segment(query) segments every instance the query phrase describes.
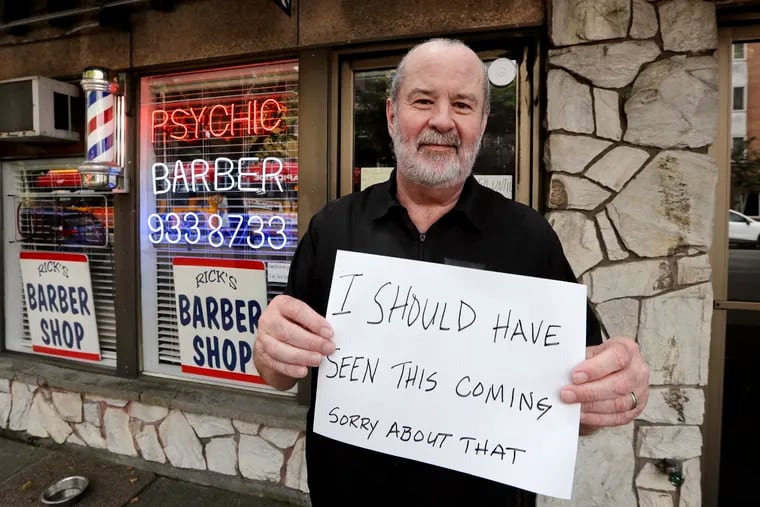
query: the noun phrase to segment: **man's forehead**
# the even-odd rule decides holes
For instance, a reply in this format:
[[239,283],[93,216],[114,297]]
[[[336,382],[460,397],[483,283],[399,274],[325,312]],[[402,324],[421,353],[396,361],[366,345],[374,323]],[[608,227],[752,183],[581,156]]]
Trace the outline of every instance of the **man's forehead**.
[[463,45],[448,44],[441,42],[432,42],[416,47],[408,56],[408,65],[419,64],[439,63],[443,65],[452,65],[455,61],[461,64],[466,63],[470,65],[477,64],[481,61],[475,52]]
[[433,59],[414,62],[409,61],[401,88],[401,95],[407,97],[413,94],[436,95],[444,93],[453,97],[468,98],[473,98],[479,102],[483,101],[483,71],[479,59],[469,65],[454,62],[450,59],[442,62]]

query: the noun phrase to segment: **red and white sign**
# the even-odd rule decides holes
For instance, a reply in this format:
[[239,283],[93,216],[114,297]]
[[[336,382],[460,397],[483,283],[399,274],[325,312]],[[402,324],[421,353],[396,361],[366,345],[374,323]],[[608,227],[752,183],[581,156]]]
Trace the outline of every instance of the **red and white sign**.
[[254,368],[253,359],[253,345],[257,335],[259,317],[267,305],[265,265],[260,261],[251,260],[174,257],[173,266],[181,367],[183,373],[247,383],[265,384]]
[[101,361],[93,293],[87,255],[74,253],[44,252],[20,252],[20,262],[25,301],[33,350],[38,353],[87,361]]

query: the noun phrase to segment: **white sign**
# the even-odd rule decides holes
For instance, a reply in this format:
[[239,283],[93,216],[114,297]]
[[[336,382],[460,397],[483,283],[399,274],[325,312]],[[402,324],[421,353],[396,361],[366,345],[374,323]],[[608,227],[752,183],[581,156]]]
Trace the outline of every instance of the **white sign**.
[[87,255],[71,253],[26,251],[20,253],[20,263],[24,292],[33,352],[86,361],[100,361],[101,357],[95,311],[95,304]]
[[374,184],[386,181],[390,176],[393,170],[393,167],[362,167],[360,171],[360,190],[363,190]]
[[322,435],[365,448],[441,466],[547,495],[570,499],[575,464],[581,405],[561,403],[558,391],[570,382],[570,371],[585,358],[586,288],[577,284],[378,256],[338,251],[326,316],[334,328],[337,350],[320,364],[313,430]]
[[510,175],[474,175],[474,178],[482,185],[493,190],[510,199],[513,199],[513,177]]
[[267,281],[271,283],[287,283],[289,272],[290,266],[290,262],[267,262]]
[[253,359],[253,345],[257,335],[258,321],[267,304],[265,270],[263,262],[251,260],[174,257],[173,262],[181,368],[183,373],[247,383],[265,384],[254,368]]

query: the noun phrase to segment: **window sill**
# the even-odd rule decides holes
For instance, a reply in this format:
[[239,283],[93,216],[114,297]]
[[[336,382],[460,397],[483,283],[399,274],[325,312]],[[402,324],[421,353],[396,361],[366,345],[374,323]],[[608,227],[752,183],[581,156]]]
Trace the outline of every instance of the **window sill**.
[[147,405],[160,406],[195,413],[239,420],[245,422],[300,431],[305,429],[307,406],[299,405],[295,399],[285,399],[275,396],[201,384],[191,384],[175,380],[144,376],[133,379],[118,377],[105,373],[83,370],[74,365],[70,367],[51,363],[26,355],[14,353],[1,353],[0,358],[0,379],[10,379],[33,385],[41,385],[51,388],[116,399],[139,402]]

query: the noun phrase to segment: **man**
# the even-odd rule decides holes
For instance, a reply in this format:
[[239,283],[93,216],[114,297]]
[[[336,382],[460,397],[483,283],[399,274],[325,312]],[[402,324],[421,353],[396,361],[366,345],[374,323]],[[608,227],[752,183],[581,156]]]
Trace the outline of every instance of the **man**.
[[[336,250],[341,249],[450,264],[539,277],[576,281],[555,234],[542,216],[479,185],[470,174],[486,124],[489,109],[487,71],[475,53],[459,41],[436,39],[413,48],[399,64],[385,110],[398,164],[389,181],[335,201],[316,214],[293,259],[287,293],[274,299],[262,316],[254,354],[257,370],[270,385],[285,390],[312,371],[312,389],[316,391],[316,368],[324,357],[335,351],[331,327],[324,318]],[[535,495],[504,485],[457,472],[344,444],[313,433],[313,406],[309,410],[306,451],[310,492],[313,505],[459,505],[529,506],[535,504]],[[561,390],[562,401],[581,404],[581,433],[587,433],[599,427],[627,424],[640,414],[647,401],[649,371],[634,341],[615,337],[601,344],[598,322],[589,312],[587,359],[572,371],[572,383]]]

